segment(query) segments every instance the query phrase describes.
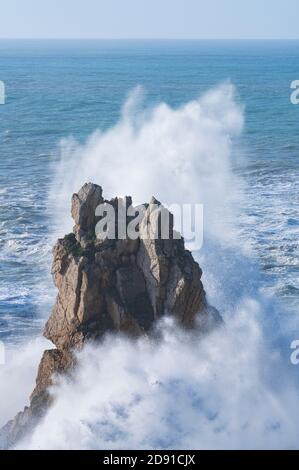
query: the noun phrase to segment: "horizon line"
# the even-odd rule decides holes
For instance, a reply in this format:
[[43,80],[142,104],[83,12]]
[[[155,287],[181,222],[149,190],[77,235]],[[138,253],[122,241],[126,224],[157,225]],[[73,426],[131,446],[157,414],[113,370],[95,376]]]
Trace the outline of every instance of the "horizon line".
[[210,38],[191,37],[181,38],[169,37],[165,38],[151,37],[0,37],[0,40],[71,40],[69,41],[75,40],[92,41],[90,40],[132,41],[139,41],[143,40],[156,41],[282,41],[299,40],[299,37],[284,37],[280,38],[270,37],[265,38],[261,37],[251,38],[239,38],[235,37],[229,38],[218,37]]

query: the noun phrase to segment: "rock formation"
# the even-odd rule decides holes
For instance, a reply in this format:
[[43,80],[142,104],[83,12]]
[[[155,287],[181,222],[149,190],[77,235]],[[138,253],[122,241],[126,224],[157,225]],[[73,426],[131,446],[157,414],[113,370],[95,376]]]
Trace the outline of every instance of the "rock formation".
[[[72,352],[81,348],[87,340],[99,341],[106,332],[121,332],[135,338],[141,335],[150,335],[157,320],[164,315],[174,316],[183,328],[192,328],[198,323],[201,330],[206,330],[210,325],[221,321],[218,312],[207,304],[205,293],[201,281],[201,270],[189,251],[184,249],[184,240],[174,232],[172,216],[168,212],[169,220],[169,237],[163,238],[159,232],[161,228],[161,213],[167,210],[153,198],[145,207],[137,226],[138,236],[134,239],[122,234],[118,216],[115,221],[116,238],[112,239],[95,235],[96,225],[104,216],[96,216],[96,208],[100,205],[109,205],[114,208],[117,216],[121,212],[127,215],[127,209],[133,207],[131,198],[104,200],[101,186],[89,183],[83,186],[78,193],[73,195],[71,212],[75,225],[72,233],[59,240],[54,247],[52,273],[58,293],[54,307],[44,331],[45,337],[52,341],[56,348],[44,352],[38,371],[35,388],[30,398],[30,404],[1,430],[2,448],[11,446],[35,425],[50,405],[53,399],[48,389],[59,373],[68,373],[73,370],[76,362]],[[133,218],[125,215],[125,229]],[[149,233],[158,233],[158,237],[149,237]],[[158,217],[151,217],[155,211],[159,213]]]

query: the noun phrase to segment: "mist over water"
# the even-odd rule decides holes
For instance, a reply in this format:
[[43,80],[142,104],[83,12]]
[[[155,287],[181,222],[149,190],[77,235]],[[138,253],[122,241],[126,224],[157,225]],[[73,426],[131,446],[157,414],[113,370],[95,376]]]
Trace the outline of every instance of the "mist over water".
[[[243,128],[243,109],[236,101],[233,85],[225,83],[197,99],[175,108],[163,103],[148,107],[141,102],[143,93],[140,88],[133,91],[125,103],[119,123],[107,130],[93,133],[84,145],[68,138],[61,143],[61,159],[55,169],[49,200],[55,209],[52,227],[53,238],[71,230],[72,224],[69,213],[70,196],[87,180],[103,185],[105,197],[132,195],[134,203],[147,202],[153,194],[162,202],[202,203],[204,207],[204,246],[194,254],[204,271],[203,281],[210,303],[220,309],[226,326],[204,338],[180,332],[168,318],[159,325],[163,338],[161,342],[142,339],[133,343],[124,338],[107,337],[101,345],[88,345],[79,356],[79,369],[72,381],[62,378],[52,391],[57,400],[38,428],[18,448],[84,449],[119,448],[297,448],[299,435],[296,419],[298,412],[298,372],[290,363],[290,341],[298,324],[295,319],[291,323],[274,299],[265,296],[261,290],[260,268],[253,257],[251,247],[242,234],[242,209],[246,184],[232,170],[239,144],[238,140]],[[35,344],[24,358],[27,367],[32,353],[31,377],[36,372],[37,348]],[[18,400],[12,401],[14,412],[21,399],[18,391]],[[23,400],[28,394],[27,384]],[[9,388],[9,375],[5,381]]]
[[0,127],[0,339],[8,345],[25,342],[33,336],[38,335],[54,301],[55,294],[50,275],[51,251],[56,235],[63,235],[65,225],[71,230],[71,220],[69,216],[69,195],[65,199],[65,220],[55,218],[47,196],[53,185],[53,177],[60,159],[56,147],[59,140],[71,135],[82,145],[97,127],[104,131],[114,127],[119,120],[120,108],[128,91],[141,82],[146,89],[146,100],[152,107],[162,102],[172,109],[179,109],[212,87],[230,78],[237,88],[237,101],[245,106],[246,125],[240,137],[241,147],[235,140],[231,149],[233,153],[234,175],[239,174],[246,183],[242,207],[238,218],[244,245],[250,244],[254,255],[262,269],[259,284],[266,293],[277,295],[284,305],[283,310],[291,309],[296,315],[299,306],[298,263],[298,183],[298,107],[291,105],[289,99],[289,84],[294,78],[294,66],[298,61],[298,43],[290,41],[273,42],[187,41],[88,41],[0,41],[1,78],[7,85],[7,104],[1,107]]
[[13,418],[19,411],[23,410],[24,406],[29,404],[29,397],[35,385],[35,381],[38,367],[42,354],[45,349],[49,349],[54,346],[44,338],[41,337],[28,340],[26,344],[11,346],[5,348],[5,364],[0,366],[0,427],[4,426],[7,422]]
[[238,190],[239,182],[231,170],[232,139],[238,136],[243,126],[243,116],[241,108],[233,101],[234,87],[228,83],[211,91],[199,98],[176,108],[171,107],[163,102],[151,107],[143,106],[144,90],[139,86],[131,92],[122,110],[121,117],[117,124],[104,132],[97,131],[89,137],[86,143],[81,145],[71,139],[64,140],[61,145],[61,160],[55,171],[56,175],[51,198],[57,201],[55,213],[61,231],[70,229],[69,204],[70,194],[77,191],[86,181],[98,182],[103,188],[105,197],[132,195],[134,204],[148,203],[152,195],[164,203],[200,203],[204,205],[205,215],[205,230],[220,239],[230,236],[228,221],[234,214],[236,204],[240,197]]
[[298,444],[298,431],[293,413],[297,405],[297,395],[295,387],[288,381],[286,387],[278,386],[274,387],[267,375],[272,370],[277,372],[283,370],[278,354],[265,349],[258,324],[259,307],[256,302],[247,300],[237,309],[236,318],[230,321],[226,331],[219,330],[201,341],[196,337],[186,337],[168,322],[161,325],[164,337],[160,345],[144,340],[134,344],[123,339],[107,338],[103,345],[95,347],[89,345],[79,357],[80,368],[73,381],[62,380],[59,387],[52,391],[59,398],[42,423],[29,439],[19,444],[18,448],[78,449],[187,448],[295,448]]

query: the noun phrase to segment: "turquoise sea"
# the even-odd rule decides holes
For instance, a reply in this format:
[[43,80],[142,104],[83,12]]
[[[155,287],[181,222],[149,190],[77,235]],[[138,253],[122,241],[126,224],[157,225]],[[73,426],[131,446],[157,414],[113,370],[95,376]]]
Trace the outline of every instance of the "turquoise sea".
[[236,88],[238,101],[244,106],[245,126],[239,145],[242,156],[242,165],[236,157],[233,170],[247,182],[244,208],[244,219],[239,220],[245,240],[251,243],[262,274],[262,287],[266,293],[275,295],[283,305],[284,311],[297,314],[299,305],[299,257],[298,246],[299,224],[299,141],[298,137],[299,107],[290,103],[290,83],[299,78],[299,41],[64,41],[0,40],[0,78],[6,85],[6,104],[0,107],[0,339],[11,343],[21,341],[28,336],[38,334],[53,302],[55,291],[50,286],[51,245],[48,235],[51,230],[51,208],[48,203],[55,165],[59,158],[59,141],[69,135],[82,142],[97,128],[105,130],[117,122],[121,108],[129,92],[137,85],[142,85],[147,93],[147,101],[153,105],[163,100],[174,108],[193,99],[219,84],[229,80]]

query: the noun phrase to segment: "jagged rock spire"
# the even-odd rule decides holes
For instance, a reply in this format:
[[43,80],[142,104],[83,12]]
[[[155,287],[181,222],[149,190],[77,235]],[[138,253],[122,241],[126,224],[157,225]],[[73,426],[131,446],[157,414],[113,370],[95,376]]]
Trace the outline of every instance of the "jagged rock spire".
[[[57,241],[53,251],[52,275],[58,292],[53,310],[45,326],[44,335],[55,344],[56,349],[45,351],[40,363],[35,388],[31,396],[30,406],[20,413],[1,430],[0,435],[3,448],[11,445],[24,435],[30,427],[34,426],[52,402],[52,398],[48,391],[57,373],[70,373],[75,364],[73,350],[81,348],[89,340],[100,340],[106,332],[122,332],[133,337],[150,334],[158,319],[165,315],[174,316],[182,327],[189,328],[194,327],[198,318],[201,331],[221,320],[218,312],[208,305],[201,280],[201,269],[190,252],[185,249],[183,239],[173,232],[173,216],[169,214],[169,238],[147,237],[148,231],[159,234],[159,224],[160,216],[166,209],[154,198],[146,205],[138,224],[139,236],[135,239],[125,237],[112,239],[96,238],[95,229],[97,221],[96,210],[99,204],[109,204],[118,212],[132,206],[132,200],[129,196],[124,199],[115,198],[110,201],[104,201],[102,187],[88,182],[72,198],[71,213],[75,223],[73,233]],[[158,217],[150,217],[159,206]],[[131,219],[129,216],[125,223],[129,223]]]

